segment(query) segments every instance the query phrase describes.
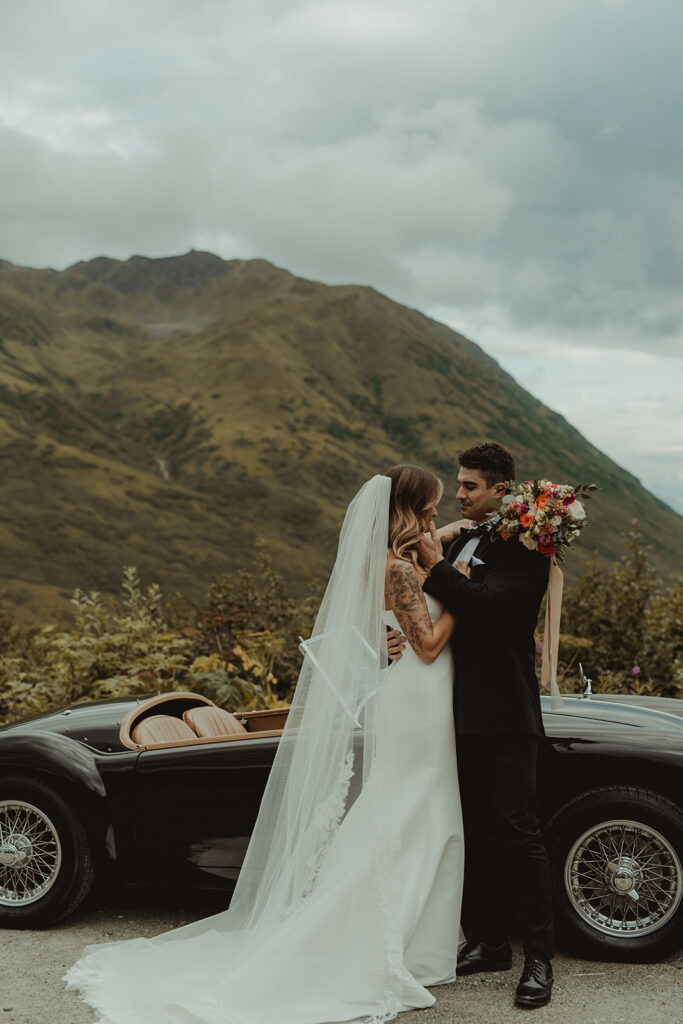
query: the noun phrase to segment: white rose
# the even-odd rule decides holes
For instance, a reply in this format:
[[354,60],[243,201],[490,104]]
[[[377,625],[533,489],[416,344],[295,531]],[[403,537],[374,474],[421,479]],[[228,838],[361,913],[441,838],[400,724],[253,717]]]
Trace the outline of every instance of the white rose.
[[527,549],[534,550],[536,547],[536,543],[534,539],[529,532],[525,532],[519,537],[522,543]]
[[575,500],[570,507],[571,514],[572,518],[580,521],[585,519],[585,511],[580,501]]
[[562,517],[555,515],[550,521],[552,526],[556,526],[560,525],[562,521]]

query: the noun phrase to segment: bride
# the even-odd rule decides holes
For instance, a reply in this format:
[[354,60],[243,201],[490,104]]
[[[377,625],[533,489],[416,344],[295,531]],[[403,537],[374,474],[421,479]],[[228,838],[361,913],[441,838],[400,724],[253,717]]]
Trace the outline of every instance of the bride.
[[[89,946],[64,978],[105,1024],[322,1024],[354,1020],[382,1024],[405,1010],[430,1006],[436,1001],[426,988],[455,980],[464,856],[452,706],[453,672],[449,639],[456,621],[435,599],[422,593],[425,574],[417,562],[414,544],[432,521],[443,488],[435,475],[414,466],[399,466],[366,482],[350,504],[342,527],[337,558],[305,655],[293,700],[233,899],[226,911],[155,937]],[[382,654],[387,626],[402,630],[410,642],[401,660],[390,666]]]

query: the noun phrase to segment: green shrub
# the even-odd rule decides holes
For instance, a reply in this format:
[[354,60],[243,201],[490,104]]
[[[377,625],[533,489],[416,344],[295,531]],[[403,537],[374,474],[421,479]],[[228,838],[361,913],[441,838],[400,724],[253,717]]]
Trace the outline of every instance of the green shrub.
[[[10,603],[0,597],[0,724],[79,701],[171,690],[193,690],[231,711],[276,707],[290,702],[301,664],[297,637],[310,635],[321,593],[318,585],[311,583],[310,596],[300,601],[290,596],[286,579],[276,572],[263,545],[256,545],[252,566],[213,577],[203,602],[190,604],[177,593],[164,606],[158,584],[142,588],[136,567],[125,566],[120,597],[105,601],[97,591],[73,592],[73,622],[21,628],[15,621]],[[578,584],[565,590],[558,676],[563,690],[578,689],[578,662],[594,682],[594,690],[683,697],[683,584],[679,578],[663,583],[651,569],[650,552],[634,525],[624,542],[624,556],[609,570],[590,563]]]
[[120,598],[106,602],[96,590],[85,594],[78,589],[73,593],[74,621],[66,626],[56,623],[23,630],[14,622],[8,601],[0,601],[0,724],[80,701],[186,689],[203,694],[229,710],[240,711],[281,706],[290,700],[299,670],[298,634],[309,635],[317,600],[294,601],[286,595],[283,579],[275,571],[261,548],[257,552],[256,574],[244,568],[232,576],[216,576],[201,607],[190,606],[179,594],[162,608],[162,595],[157,583],[142,589],[136,567],[125,566]]
[[250,569],[243,567],[233,574],[224,573],[214,577],[202,605],[191,609],[179,598],[174,610],[169,605],[169,620],[176,628],[191,625],[197,630],[193,645],[193,656],[201,657],[215,652],[225,663],[241,665],[242,675],[248,670],[252,684],[262,687],[264,700],[287,702],[291,698],[298,677],[301,660],[298,648],[299,636],[308,636],[312,628],[320,597],[318,585],[311,583],[312,595],[302,600],[296,600],[289,595],[285,580],[274,568],[264,545],[258,542],[255,547],[254,566]]
[[683,698],[683,583],[678,577],[666,582],[658,578],[651,565],[651,548],[644,543],[635,521],[625,539],[623,557],[609,570],[590,563],[577,586],[567,588],[564,599],[562,626],[567,633],[560,647],[560,672],[567,682],[578,678],[576,664],[580,659],[587,675],[593,679],[595,691],[647,694]]
[[154,583],[143,593],[135,567],[125,566],[121,598],[107,605],[96,590],[85,594],[78,589],[73,593],[74,623],[65,629],[53,623],[33,631],[19,640],[20,632],[10,650],[5,650],[0,658],[0,721],[6,721],[80,701],[137,694],[162,689],[178,689],[190,646],[189,638],[177,633],[169,632],[163,619],[160,588]]

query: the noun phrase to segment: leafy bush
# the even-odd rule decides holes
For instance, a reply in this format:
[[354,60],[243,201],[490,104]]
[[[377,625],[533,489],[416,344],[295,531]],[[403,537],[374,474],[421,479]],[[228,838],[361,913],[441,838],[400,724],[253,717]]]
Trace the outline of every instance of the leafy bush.
[[106,604],[97,590],[84,594],[77,588],[72,598],[74,621],[66,630],[53,623],[23,635],[15,628],[15,643],[0,656],[0,721],[5,721],[79,701],[143,693],[159,688],[178,689],[190,644],[184,635],[167,631],[161,608],[161,591],[154,583],[143,594],[136,568],[127,565],[124,570],[121,599],[113,604]]
[[568,689],[572,680],[578,680],[577,662],[581,661],[587,675],[591,677],[596,691],[683,697],[683,581],[674,577],[667,583],[658,578],[651,565],[651,549],[644,543],[635,521],[625,539],[623,557],[609,570],[590,563],[577,586],[567,588],[563,605],[563,627],[568,633],[562,635],[560,649],[560,672]]
[[154,583],[143,592],[135,566],[124,567],[121,597],[106,603],[96,590],[86,594],[77,589],[72,598],[74,621],[66,629],[55,623],[24,631],[14,623],[8,601],[0,602],[0,724],[79,701],[185,689],[203,694],[231,711],[275,707],[287,703],[296,682],[300,662],[296,636],[309,633],[315,600],[296,602],[286,596],[283,582],[260,551],[257,578],[244,568],[233,577],[219,576],[212,582],[203,608],[191,607],[178,595],[163,609],[160,588]]
[[215,652],[216,660],[211,665],[221,664],[220,671],[235,679],[247,676],[257,688],[250,699],[265,702],[265,706],[276,706],[290,701],[298,677],[301,660],[298,648],[299,636],[309,636],[320,599],[317,586],[312,584],[312,595],[302,600],[297,600],[289,596],[285,580],[275,570],[263,544],[257,543],[255,550],[255,563],[252,569],[241,568],[234,574],[223,573],[214,577],[201,607],[190,609],[178,595],[174,606],[168,605],[169,620],[177,629],[191,625],[195,628],[192,651],[196,659]]
[[[302,601],[290,597],[285,579],[275,571],[263,546],[257,545],[252,567],[214,577],[201,604],[190,604],[177,593],[162,607],[162,594],[156,583],[143,590],[135,567],[125,566],[120,597],[105,601],[98,592],[73,592],[74,621],[24,629],[15,623],[9,602],[0,598],[0,724],[77,701],[171,690],[189,690],[200,693],[229,710],[240,711],[281,706],[290,702],[300,667],[298,636],[309,636],[321,593],[312,583],[310,596]],[[683,584],[675,578],[665,585],[651,569],[650,552],[634,526],[626,538],[624,557],[609,570],[590,563],[579,583],[565,591],[558,677],[565,692],[578,687],[578,661],[593,680],[595,690],[683,697]]]

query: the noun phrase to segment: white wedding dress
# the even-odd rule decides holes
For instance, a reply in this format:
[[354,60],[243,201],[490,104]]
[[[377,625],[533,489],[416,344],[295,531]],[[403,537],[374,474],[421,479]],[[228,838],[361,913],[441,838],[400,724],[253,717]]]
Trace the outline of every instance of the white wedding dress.
[[[452,702],[453,668],[449,644],[433,663],[426,666],[407,645],[402,659],[382,672],[376,710],[376,754],[365,786],[342,820],[324,856],[310,893],[282,923],[263,930],[250,956],[239,956],[242,932],[220,931],[222,913],[151,940],[144,938],[89,947],[65,977],[69,988],[80,990],[81,998],[98,1012],[102,1024],[322,1024],[353,1020],[386,1022],[403,1010],[428,1007],[436,1001],[427,988],[455,980],[464,862],[463,833],[458,787]],[[440,603],[427,595],[428,608],[434,621],[442,610]],[[383,621],[397,628],[393,612],[384,612]]]

